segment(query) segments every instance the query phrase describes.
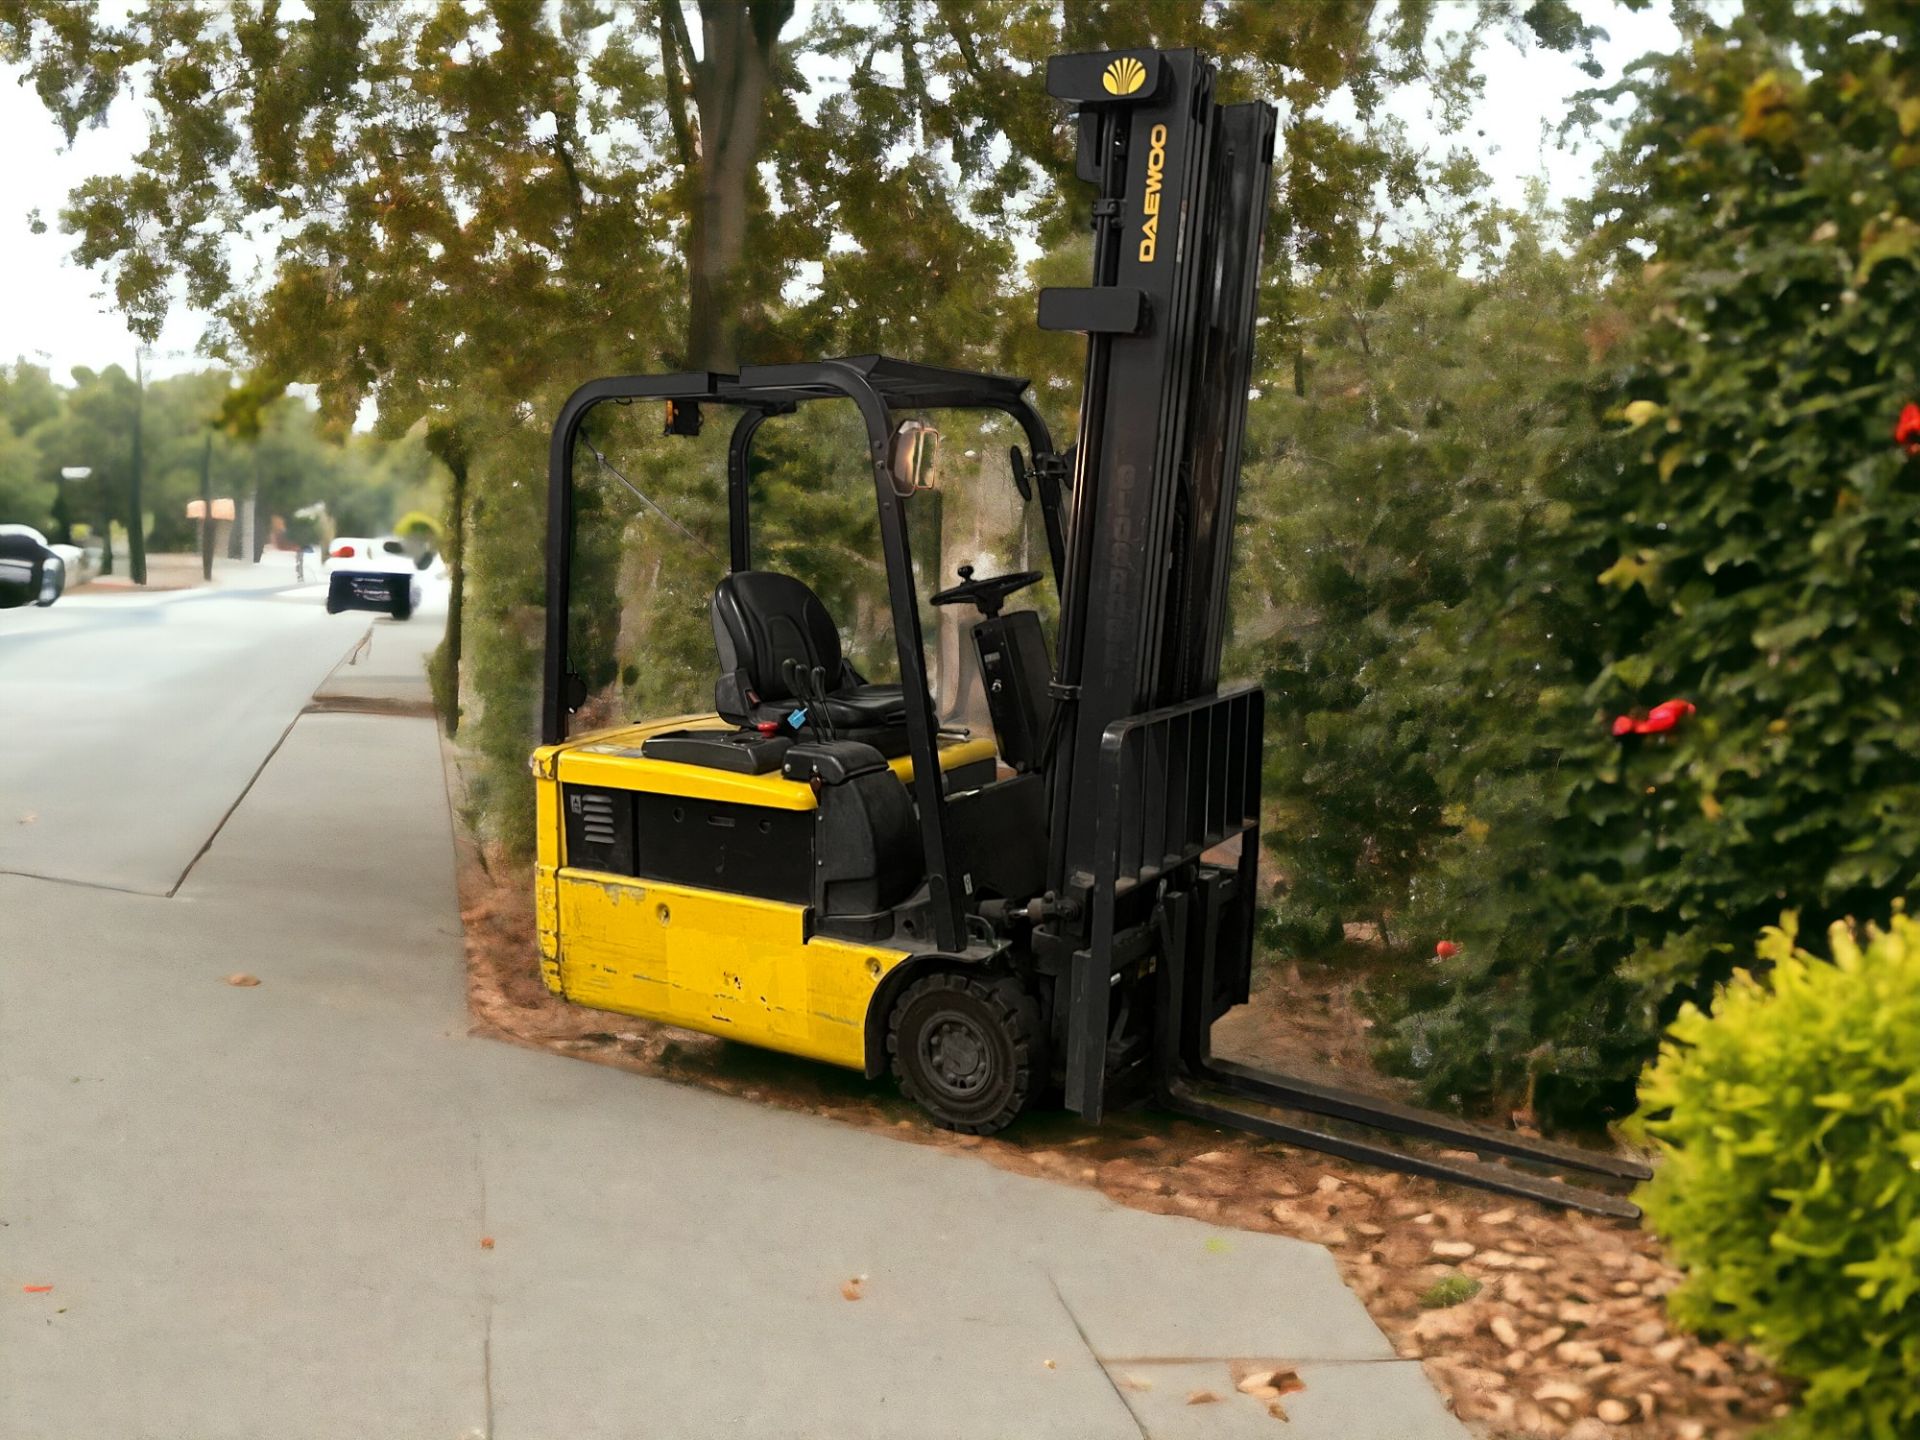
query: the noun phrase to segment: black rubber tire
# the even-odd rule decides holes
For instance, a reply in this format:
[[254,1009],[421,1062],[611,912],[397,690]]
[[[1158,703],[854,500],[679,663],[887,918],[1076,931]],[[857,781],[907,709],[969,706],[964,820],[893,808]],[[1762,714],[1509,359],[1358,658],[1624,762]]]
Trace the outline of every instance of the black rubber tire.
[[901,993],[888,1018],[887,1049],[901,1090],[942,1127],[966,1133],[993,1134],[1007,1127],[1031,1104],[1046,1082],[1045,1038],[1035,997],[1012,978],[947,970],[915,981]]
[[394,598],[391,605],[391,617],[397,621],[406,621],[410,619],[413,610],[410,593],[402,593]]

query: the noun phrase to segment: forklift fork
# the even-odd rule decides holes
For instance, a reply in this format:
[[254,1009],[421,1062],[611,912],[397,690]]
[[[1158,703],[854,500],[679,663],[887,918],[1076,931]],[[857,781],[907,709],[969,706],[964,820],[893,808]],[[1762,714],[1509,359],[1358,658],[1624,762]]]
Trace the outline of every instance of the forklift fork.
[[[1097,1120],[1106,1081],[1107,997],[1113,986],[1115,943],[1132,924],[1150,931],[1156,973],[1151,1065],[1157,1103],[1176,1113],[1366,1164],[1620,1219],[1638,1219],[1639,1209],[1627,1198],[1493,1160],[1632,1183],[1652,1174],[1641,1161],[1502,1131],[1356,1091],[1212,1057],[1211,1028],[1218,1016],[1249,998],[1259,841],[1259,784],[1263,696],[1253,686],[1119,720],[1105,730],[1102,759],[1100,868],[1092,890],[1092,945],[1075,956],[1069,991],[1067,1094],[1069,1106]],[[1476,1152],[1478,1160],[1403,1149],[1388,1136]],[[1235,864],[1207,863],[1202,857],[1237,838],[1241,850]],[[1350,1127],[1385,1135],[1347,1134]]]

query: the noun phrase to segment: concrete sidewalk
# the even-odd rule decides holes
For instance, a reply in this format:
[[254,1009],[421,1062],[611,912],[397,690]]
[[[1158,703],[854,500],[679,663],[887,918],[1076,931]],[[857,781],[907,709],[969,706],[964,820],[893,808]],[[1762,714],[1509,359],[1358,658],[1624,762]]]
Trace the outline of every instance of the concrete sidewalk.
[[[1100,1196],[819,1120],[468,1036],[448,809],[432,721],[388,715],[306,714],[172,900],[0,877],[7,952],[0,962],[0,1440],[321,1440],[591,1440],[595,1437],[884,1437],[1453,1440],[1462,1435],[1414,1363],[1398,1361],[1320,1247],[1120,1209]],[[1286,1398],[1289,1427],[1231,1388],[1236,1358],[1296,1364],[1307,1388]],[[257,989],[223,983],[236,970],[259,976]]]

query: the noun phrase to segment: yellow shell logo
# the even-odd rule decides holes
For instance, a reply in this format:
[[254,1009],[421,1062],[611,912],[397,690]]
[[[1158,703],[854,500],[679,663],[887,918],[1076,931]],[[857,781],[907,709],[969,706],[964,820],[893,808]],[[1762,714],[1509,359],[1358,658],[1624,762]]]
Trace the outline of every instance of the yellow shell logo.
[[1137,59],[1130,57],[1122,57],[1108,64],[1103,74],[1103,88],[1110,94],[1117,96],[1129,95],[1140,89],[1145,77],[1145,66]]

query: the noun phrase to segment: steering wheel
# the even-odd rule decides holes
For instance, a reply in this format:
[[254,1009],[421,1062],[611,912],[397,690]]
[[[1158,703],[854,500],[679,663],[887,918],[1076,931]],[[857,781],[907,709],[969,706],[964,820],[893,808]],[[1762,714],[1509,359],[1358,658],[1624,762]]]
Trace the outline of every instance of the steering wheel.
[[974,605],[985,618],[997,617],[1007,598],[1016,592],[1039,581],[1043,576],[1037,571],[1015,572],[999,576],[974,580],[974,566],[962,564],[958,571],[961,583],[935,593],[930,602],[937,606],[967,603]]

